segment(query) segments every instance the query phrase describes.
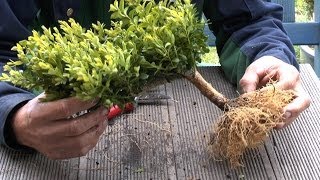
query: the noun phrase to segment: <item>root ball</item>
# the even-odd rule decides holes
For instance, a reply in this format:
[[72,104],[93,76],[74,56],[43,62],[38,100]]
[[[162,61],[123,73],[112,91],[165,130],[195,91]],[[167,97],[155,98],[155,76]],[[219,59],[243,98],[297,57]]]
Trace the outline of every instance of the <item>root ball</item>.
[[234,167],[241,166],[240,158],[247,148],[254,148],[263,143],[270,132],[275,126],[283,121],[283,108],[294,99],[294,91],[276,89],[274,86],[270,85],[260,90],[244,94],[235,99],[234,99],[227,103],[228,109],[219,119],[218,123],[214,125],[208,148],[209,154],[215,158],[220,158],[229,159],[231,166]]

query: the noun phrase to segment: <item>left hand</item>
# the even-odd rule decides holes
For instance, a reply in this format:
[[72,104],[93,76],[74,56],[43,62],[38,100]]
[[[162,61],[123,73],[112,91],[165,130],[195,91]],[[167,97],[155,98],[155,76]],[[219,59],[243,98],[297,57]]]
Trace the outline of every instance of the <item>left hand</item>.
[[303,88],[301,83],[299,71],[293,66],[282,61],[281,60],[271,56],[263,56],[255,61],[251,64],[247,68],[245,73],[239,83],[242,88],[244,93],[248,92],[253,91],[266,85],[271,79],[277,81],[275,85],[278,89],[288,90],[290,89],[296,92],[294,100],[283,109],[285,119],[283,123],[279,124],[275,129],[280,129],[286,127],[296,119],[299,115],[302,112],[309,107],[311,101],[309,96]]

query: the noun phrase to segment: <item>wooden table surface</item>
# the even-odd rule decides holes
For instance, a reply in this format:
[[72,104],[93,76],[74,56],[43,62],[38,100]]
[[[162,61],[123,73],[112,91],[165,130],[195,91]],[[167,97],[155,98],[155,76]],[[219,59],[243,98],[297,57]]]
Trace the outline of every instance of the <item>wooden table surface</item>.
[[[133,113],[120,116],[108,128],[102,136],[97,146],[84,157],[58,161],[50,160],[39,154],[26,154],[12,151],[4,147],[0,147],[0,179],[36,179],[43,180],[51,179],[55,180],[66,179],[169,179],[291,179],[320,179],[320,117],[319,113],[320,99],[320,82],[310,65],[301,65],[301,73],[303,85],[312,98],[311,106],[289,127],[280,131],[273,130],[267,140],[259,148],[247,151],[242,159],[245,167],[238,169],[231,169],[226,161],[217,161],[209,159],[205,149],[208,142],[208,131],[222,112],[214,106],[204,97],[187,80],[178,80],[159,87],[156,91],[172,96],[174,100],[159,102],[154,105],[140,105]],[[230,98],[237,96],[236,89],[226,81],[219,67],[201,67],[199,72],[221,92]]]

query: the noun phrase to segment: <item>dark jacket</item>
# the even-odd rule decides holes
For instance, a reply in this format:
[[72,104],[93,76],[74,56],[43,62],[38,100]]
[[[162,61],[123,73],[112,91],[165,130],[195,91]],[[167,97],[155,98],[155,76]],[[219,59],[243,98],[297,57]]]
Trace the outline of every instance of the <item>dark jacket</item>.
[[[247,66],[255,60],[265,55],[274,56],[298,68],[295,57],[293,47],[282,26],[282,7],[278,5],[260,0],[194,0],[199,11],[204,13],[207,19],[211,20],[210,28],[217,38],[216,43],[221,65],[224,70],[227,77],[233,83],[237,83],[242,76]],[[4,64],[10,59],[15,60],[16,54],[10,50],[19,40],[26,39],[30,34],[30,30],[35,27],[35,24],[43,23],[49,25],[58,20],[65,20],[72,17],[79,21],[85,26],[98,20],[109,24],[109,18],[101,16],[101,12],[106,12],[111,0],[100,1],[68,0],[0,0],[0,73]],[[0,143],[15,149],[26,149],[17,144],[11,129],[11,117],[15,110],[35,96],[31,92],[15,87],[5,82],[0,82]],[[103,1],[104,5],[97,3]]]

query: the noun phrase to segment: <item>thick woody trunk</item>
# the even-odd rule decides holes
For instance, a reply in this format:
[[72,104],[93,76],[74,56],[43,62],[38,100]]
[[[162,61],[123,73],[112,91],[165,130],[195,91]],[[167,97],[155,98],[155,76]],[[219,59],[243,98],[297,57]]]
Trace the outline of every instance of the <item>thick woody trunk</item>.
[[193,75],[189,76],[183,76],[187,79],[199,89],[202,94],[206,97],[213,103],[222,110],[225,111],[226,111],[228,107],[225,105],[230,101],[224,95],[220,93],[215,89],[213,88],[211,84],[206,81],[196,69],[195,72]]

